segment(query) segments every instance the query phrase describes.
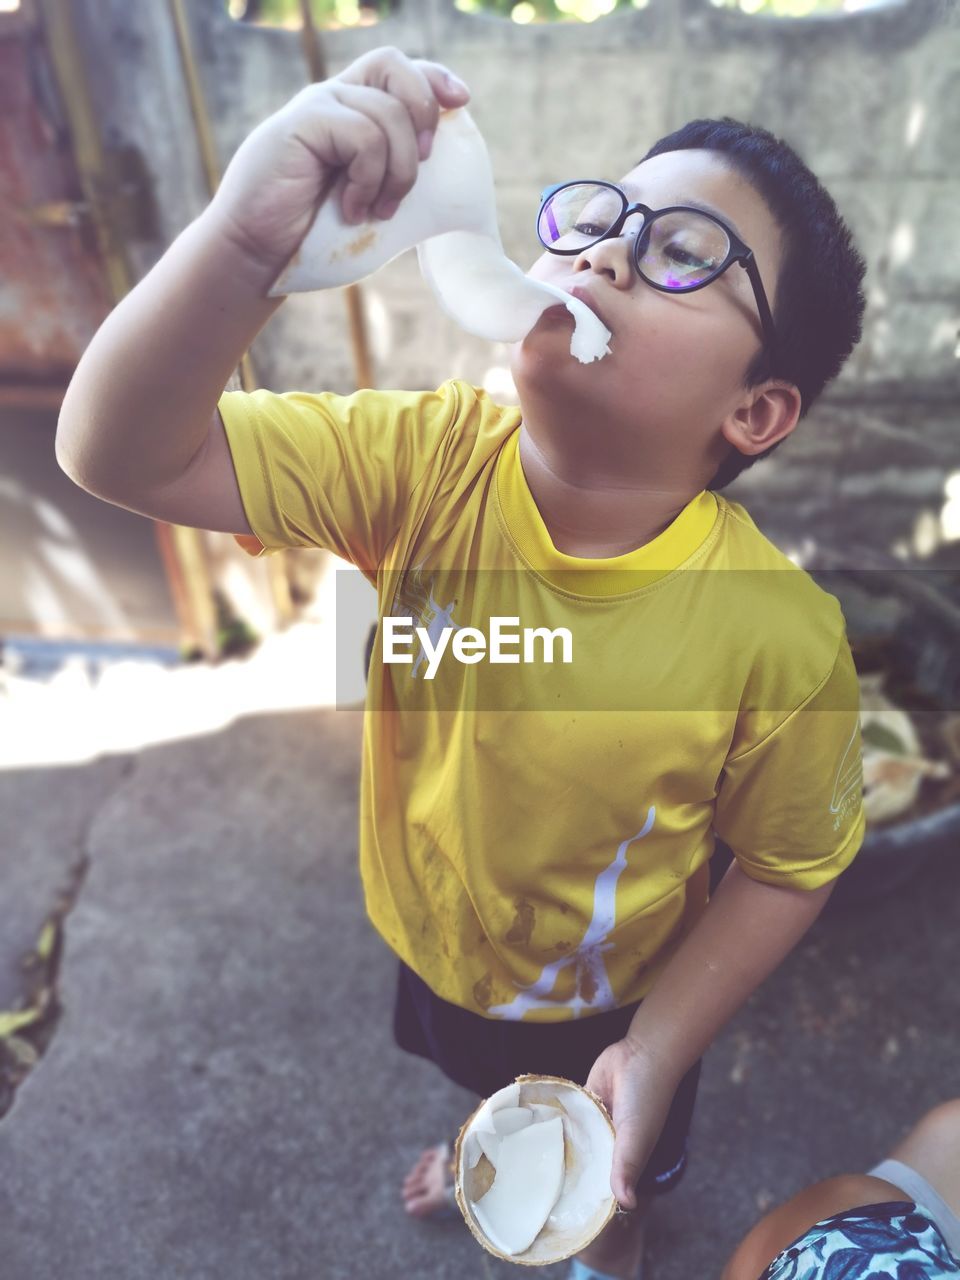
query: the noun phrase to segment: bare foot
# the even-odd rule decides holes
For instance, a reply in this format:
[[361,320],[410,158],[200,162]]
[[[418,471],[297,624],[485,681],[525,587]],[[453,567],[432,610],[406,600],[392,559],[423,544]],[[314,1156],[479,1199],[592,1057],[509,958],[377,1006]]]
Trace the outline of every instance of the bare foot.
[[425,1149],[405,1178],[402,1193],[406,1211],[413,1217],[428,1217],[446,1204],[445,1187],[452,1185],[452,1176],[449,1170],[449,1157],[444,1145]]

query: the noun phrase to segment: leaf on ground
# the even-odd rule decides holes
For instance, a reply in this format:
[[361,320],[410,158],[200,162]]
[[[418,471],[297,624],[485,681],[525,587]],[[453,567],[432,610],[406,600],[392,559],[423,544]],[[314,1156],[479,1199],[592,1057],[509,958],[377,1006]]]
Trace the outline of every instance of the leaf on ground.
[[41,931],[36,947],[36,952],[39,957],[44,960],[48,960],[52,953],[56,937],[56,927],[51,921],[47,921]]
[[902,755],[907,755],[907,748],[900,738],[889,728],[875,721],[869,721],[862,726],[862,740],[864,745],[868,745],[880,750]]
[[35,1047],[28,1041],[21,1037],[14,1035],[10,1035],[3,1040],[3,1047],[12,1060],[14,1074],[18,1082],[27,1075],[37,1063],[39,1055]]
[[946,717],[942,723],[941,730],[943,738],[954,760],[960,764],[960,715],[953,714]]
[[35,1024],[42,1016],[42,1009],[36,1008],[30,1008],[19,1011],[0,1011],[0,1038],[5,1039],[21,1028]]

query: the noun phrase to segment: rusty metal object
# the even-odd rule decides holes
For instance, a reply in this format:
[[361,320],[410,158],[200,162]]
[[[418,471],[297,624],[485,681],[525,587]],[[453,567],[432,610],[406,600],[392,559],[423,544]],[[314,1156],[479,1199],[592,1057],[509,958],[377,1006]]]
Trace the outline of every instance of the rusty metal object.
[[[82,237],[84,250],[59,277],[65,295],[48,309],[69,324],[75,320],[84,271],[97,282],[97,313],[81,316],[82,332],[76,334],[63,375],[68,379],[85,345],[111,308],[131,289],[136,279],[125,247],[126,237],[150,231],[154,207],[142,157],[131,148],[110,150],[103,143],[73,25],[70,0],[36,0],[38,27],[56,84],[45,83],[47,144],[55,140],[64,155],[72,155],[82,199],[75,201],[73,193],[50,193],[80,206],[69,212],[47,209],[39,214],[40,219],[79,216],[78,225],[50,229],[49,240],[56,245],[69,235]],[[179,529],[169,536],[158,532],[158,542],[181,632],[204,653],[213,657],[217,651],[216,620],[197,530]],[[18,224],[37,243],[38,232],[35,194],[26,205]],[[40,61],[35,59],[33,76],[24,81],[25,96],[33,103]],[[34,286],[26,309],[42,305]],[[9,51],[8,42],[0,41],[0,53]],[[50,376],[49,359],[44,361],[44,372]]]
[[0,27],[0,170],[3,174],[5,215],[0,221],[0,269],[4,299],[0,324],[0,381],[4,404],[17,404],[16,388],[30,388],[31,403],[44,385],[62,388],[68,381],[83,349],[112,307],[111,291],[104,277],[90,221],[89,204],[83,192],[55,106],[36,90],[42,78],[35,33],[21,29],[12,34]]

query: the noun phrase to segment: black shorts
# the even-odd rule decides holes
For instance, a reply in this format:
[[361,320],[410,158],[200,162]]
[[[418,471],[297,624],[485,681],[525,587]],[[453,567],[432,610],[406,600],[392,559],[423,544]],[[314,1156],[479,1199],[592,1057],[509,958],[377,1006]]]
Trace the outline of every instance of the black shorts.
[[[583,1085],[597,1057],[609,1045],[624,1037],[640,1002],[591,1016],[561,1023],[528,1023],[485,1018],[439,998],[413,970],[400,960],[394,1018],[394,1038],[399,1048],[432,1061],[455,1083],[485,1098],[524,1074],[559,1075]],[[687,1143],[701,1067],[699,1060],[681,1080],[659,1140],[636,1187],[645,1194],[660,1194],[673,1188],[681,1178],[687,1162]]]

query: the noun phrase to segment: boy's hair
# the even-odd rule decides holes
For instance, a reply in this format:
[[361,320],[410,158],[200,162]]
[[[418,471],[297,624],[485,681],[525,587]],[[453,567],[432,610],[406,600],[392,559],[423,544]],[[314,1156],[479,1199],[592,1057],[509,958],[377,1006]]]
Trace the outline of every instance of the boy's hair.
[[[780,378],[796,385],[801,395],[803,417],[829,381],[837,374],[861,337],[865,300],[861,287],[867,266],[831,196],[791,146],[765,129],[726,116],[721,119],[697,118],[656,142],[641,160],[672,151],[703,148],[721,153],[728,164],[760,193],[784,235],[784,250],[776,286],[774,315],[779,351],[772,367],[762,349],[747,368],[743,384],[749,388],[769,378]],[[770,455],[782,441],[751,457],[732,447],[707,487],[722,488],[755,462]]]

